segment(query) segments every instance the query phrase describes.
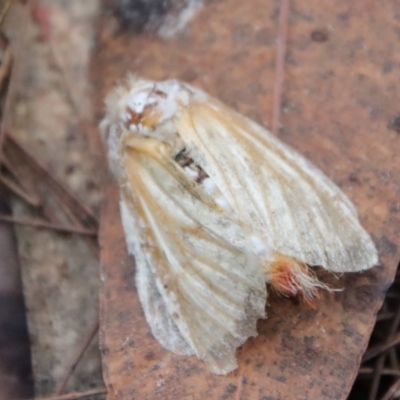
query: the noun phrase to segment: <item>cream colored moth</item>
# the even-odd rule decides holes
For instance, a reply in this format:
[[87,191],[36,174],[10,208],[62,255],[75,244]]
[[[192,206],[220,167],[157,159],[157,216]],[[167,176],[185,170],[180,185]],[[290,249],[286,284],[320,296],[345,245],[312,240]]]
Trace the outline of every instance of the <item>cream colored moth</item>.
[[119,182],[121,196],[120,209],[128,250],[136,260],[136,286],[145,315],[153,335],[165,348],[178,354],[193,355],[204,361],[213,373],[226,374],[238,367],[234,351],[251,336],[257,336],[256,321],[265,317],[266,282],[284,295],[299,296],[309,303],[316,296],[318,288],[327,288],[312,271],[312,266],[320,266],[332,272],[357,272],[371,267],[378,263],[377,251],[370,237],[360,224],[354,206],[341,190],[311,163],[258,124],[239,114],[197,88],[175,80],[156,82],[130,75],[122,84],[113,89],[106,100],[106,114],[100,126],[108,151],[110,167]]

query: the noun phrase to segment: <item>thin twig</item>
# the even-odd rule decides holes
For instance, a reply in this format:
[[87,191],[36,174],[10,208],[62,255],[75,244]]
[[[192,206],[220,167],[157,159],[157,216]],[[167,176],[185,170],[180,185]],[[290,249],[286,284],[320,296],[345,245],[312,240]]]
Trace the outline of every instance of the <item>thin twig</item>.
[[[381,372],[382,372],[382,375],[395,376],[400,377],[400,370],[393,369],[387,368],[383,368]],[[363,368],[360,368],[359,371],[359,375],[369,375],[373,374],[375,369],[371,367],[367,367]]]
[[58,199],[64,210],[73,221],[83,227],[88,226],[95,228],[97,228],[98,223],[96,218],[91,211],[81,204],[43,165],[24,148],[25,147],[13,137],[6,132],[4,146],[4,152],[8,151],[12,153],[13,157],[8,157],[11,159],[16,159],[23,160],[26,166],[30,168],[33,173],[44,180],[47,186]]
[[40,220],[34,219],[25,219],[8,216],[4,215],[0,215],[0,221],[4,222],[9,223],[28,226],[36,228],[48,229],[68,233],[72,233],[91,236],[97,236],[97,231],[77,227],[60,225],[61,224],[56,224]]
[[394,315],[394,313],[392,312],[382,312],[377,315],[376,322],[380,322],[392,319]]
[[[4,53],[4,59],[2,63],[0,77],[0,88],[3,92],[5,97],[3,104],[2,114],[2,118],[0,124],[0,163],[2,158],[2,148],[5,137],[5,117],[10,101],[9,90],[11,83],[12,74],[13,68],[13,55],[10,48],[8,44],[8,39],[0,31],[0,38]],[[7,85],[6,89],[3,88],[3,85]],[[1,27],[1,21],[0,24]]]
[[398,379],[389,389],[386,393],[382,398],[381,400],[391,400],[397,398],[399,394],[400,390],[400,379]]
[[290,1],[288,0],[282,0],[280,10],[278,31],[275,75],[275,79],[273,101],[272,128],[272,133],[277,134],[280,126],[281,105],[283,88],[284,78],[284,71],[287,41],[288,21]]
[[387,299],[396,299],[400,298],[400,293],[398,292],[388,292],[386,296]]
[[85,340],[83,341],[81,346],[72,359],[68,367],[67,368],[63,377],[58,384],[55,390],[55,395],[61,395],[65,389],[69,379],[77,366],[83,355],[97,333],[99,328],[99,323],[97,319],[93,325],[88,333],[85,337]]
[[[89,229],[98,230],[98,222],[94,214],[77,200],[52,174],[42,163],[33,156],[14,138],[6,131],[5,136],[3,151],[17,170],[20,165],[27,177],[33,181],[40,181],[40,186],[46,188],[47,193],[51,193],[57,201],[60,206],[73,225],[85,229]],[[98,256],[98,244],[96,239],[91,237],[86,237],[84,240],[96,257]],[[48,214],[51,208],[43,207],[43,213]],[[48,219],[55,221],[55,217],[50,215]]]
[[9,46],[9,42],[7,37],[4,34],[0,33],[1,37],[0,36],[1,46],[3,53],[0,71],[0,87],[10,78],[10,74],[12,67],[13,63],[13,59],[11,50]]
[[378,393],[381,378],[383,369],[385,364],[386,354],[382,354],[378,359],[375,364],[372,382],[368,397],[368,400],[376,400]]
[[28,193],[10,179],[4,175],[0,174],[0,182],[2,183],[10,190],[15,194],[21,198],[28,204],[34,207],[38,207],[40,204],[40,200],[39,198]]
[[[389,328],[387,340],[391,339],[396,332],[400,323],[400,307],[398,306],[390,325]],[[392,368],[397,369],[399,368],[398,361],[398,359],[395,348],[391,348],[386,352],[389,357],[390,363]]]
[[[40,207],[42,201],[39,195],[35,189],[33,182],[29,185],[27,181],[26,176],[22,171],[21,164],[15,163],[13,164],[12,162],[4,152],[0,153],[1,159],[1,163],[8,171],[14,178],[14,180],[9,179],[9,182],[12,182],[12,186],[14,186],[23,194],[23,198],[26,202],[34,207]],[[14,181],[18,182],[18,186],[15,182]],[[3,177],[7,178],[4,174]],[[18,190],[16,193],[19,195]],[[10,189],[14,191],[11,187]]]
[[[376,400],[378,393],[383,369],[385,365],[386,358],[390,353],[394,345],[392,342],[398,337],[400,343],[400,339],[399,332],[396,336],[395,333],[398,328],[400,321],[400,307],[398,307],[388,330],[386,338],[386,342],[380,345],[380,352],[376,355],[380,355],[375,364],[375,369],[371,387],[369,395],[368,400]],[[372,353],[372,348],[365,355],[362,361],[365,361],[365,357]],[[393,366],[397,364],[397,357],[393,360],[392,356],[392,364]],[[377,346],[375,351],[379,351],[379,346]]]
[[87,391],[81,392],[74,392],[67,394],[41,398],[29,399],[32,400],[74,400],[92,396],[96,395],[107,394],[107,389],[105,388],[95,388],[97,389],[92,389]]
[[389,341],[370,348],[364,355],[362,359],[363,363],[381,354],[392,347],[400,343],[400,332],[399,332]]
[[396,348],[392,348],[388,350],[389,354],[389,358],[390,362],[392,368],[398,369],[399,367],[398,359],[397,355]]

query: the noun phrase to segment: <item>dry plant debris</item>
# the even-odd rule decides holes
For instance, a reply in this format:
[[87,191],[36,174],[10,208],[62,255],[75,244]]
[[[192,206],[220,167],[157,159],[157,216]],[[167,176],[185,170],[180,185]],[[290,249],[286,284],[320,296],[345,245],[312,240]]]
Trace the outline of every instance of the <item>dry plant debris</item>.
[[[227,377],[211,376],[196,359],[176,356],[163,350],[149,334],[134,288],[134,261],[127,255],[119,216],[117,187],[107,180],[106,205],[101,213],[99,232],[102,270],[100,347],[109,399],[156,398],[276,399],[303,398],[346,399],[358,370],[358,366],[383,297],[394,276],[400,255],[396,243],[399,237],[399,170],[395,150],[400,140],[396,126],[398,85],[393,69],[400,61],[390,48],[396,41],[394,0],[379,6],[371,0],[309,6],[286,1],[266,5],[263,1],[226,0],[222,2],[206,2],[185,31],[166,41],[149,32],[133,34],[115,29],[111,1],[104,1],[97,28],[98,44],[92,62],[91,78],[94,85],[95,116],[102,115],[104,95],[117,79],[132,70],[153,79],[176,77],[196,84],[266,126],[270,119],[277,134],[304,154],[336,181],[355,203],[364,226],[372,233],[381,255],[381,266],[361,275],[347,275],[340,280],[346,290],[332,295],[323,294],[316,310],[273,295],[269,300],[269,320],[258,323],[259,337],[248,341],[238,352],[240,369]],[[86,390],[88,383],[98,385],[100,363],[95,351],[97,274],[96,242],[88,236],[96,234],[97,220],[89,208],[98,208],[99,194],[86,179],[103,170],[99,158],[85,80],[89,50],[86,46],[76,58],[67,56],[80,37],[71,27],[85,29],[95,14],[95,2],[37,0],[31,9],[37,24],[22,6],[15,6],[8,28],[18,63],[13,72],[12,98],[14,109],[9,112],[2,133],[4,178],[17,196],[14,205],[15,217],[9,221],[32,224],[32,228],[17,228],[31,339],[36,390],[38,395],[56,394],[50,399],[102,398],[103,388]],[[399,342],[398,290],[396,282],[378,316],[378,323],[350,398],[391,399],[398,395],[400,375],[395,347]],[[61,236],[53,231],[33,230],[34,225],[85,234],[89,237]],[[22,36],[11,23],[22,20],[28,28]],[[92,158],[87,156],[87,145],[96,151]],[[370,377],[372,387],[365,384],[365,376]],[[283,116],[279,111],[283,92]],[[281,40],[276,51],[277,31]],[[63,396],[63,390],[75,391]]]
[[[96,210],[101,199],[99,184],[101,177],[96,175],[95,155],[91,156],[90,139],[86,135],[86,126],[92,117],[88,92],[87,67],[93,38],[90,21],[96,14],[96,1],[85,2],[75,1],[31,1],[26,6],[14,1],[4,22],[4,31],[8,36],[14,59],[6,112],[2,121],[2,173],[14,194],[13,205],[15,228],[17,234],[24,294],[27,307],[27,315],[31,346],[35,392],[37,396],[49,395],[55,392],[84,390],[91,386],[102,386],[100,355],[96,341],[92,340],[83,356],[82,362],[75,366],[71,359],[98,322],[98,255]],[[76,370],[66,386],[66,380],[76,366]]]
[[[319,4],[312,7],[297,3],[291,5],[289,14],[282,115],[278,135],[306,155],[340,185],[356,205],[363,224],[373,236],[380,252],[382,266],[363,274],[347,275],[339,280],[346,289],[331,296],[323,294],[319,306],[313,310],[286,299],[270,296],[268,309],[269,320],[259,322],[259,336],[247,342],[238,352],[239,371],[225,377],[212,376],[195,358],[176,356],[162,349],[150,335],[135,293],[133,260],[127,256],[119,219],[117,188],[109,183],[108,201],[100,222],[100,235],[103,283],[101,289],[101,346],[104,366],[104,376],[111,398],[202,398],[345,399],[350,390],[386,289],[393,278],[399,256],[395,243],[398,237],[398,217],[392,208],[397,203],[399,170],[393,150],[400,137],[388,127],[388,121],[397,113],[394,98],[386,92],[387,84],[397,89],[396,76],[383,73],[374,53],[363,50],[378,43],[381,52],[391,59],[390,45],[386,46],[383,37],[395,41],[395,31],[388,21],[392,20],[391,7],[381,8],[372,3],[343,1],[331,5]],[[147,33],[135,35],[115,31],[109,17],[103,15],[99,27],[99,49],[94,59],[92,72],[98,100],[97,109],[100,114],[102,99],[114,83],[130,70],[152,79],[175,77],[193,83],[247,115],[266,125],[272,108],[276,52],[275,42],[281,3],[227,1],[208,3],[197,13],[184,33],[166,41]]]

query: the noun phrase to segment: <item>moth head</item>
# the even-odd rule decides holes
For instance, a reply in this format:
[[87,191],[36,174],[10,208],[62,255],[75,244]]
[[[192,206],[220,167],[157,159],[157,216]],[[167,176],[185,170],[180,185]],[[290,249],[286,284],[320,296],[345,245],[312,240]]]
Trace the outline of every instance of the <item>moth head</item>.
[[133,133],[146,136],[159,127],[178,115],[180,110],[189,103],[189,99],[188,92],[182,86],[182,84],[175,80],[168,80],[159,82],[143,79],[133,75],[129,75],[123,83],[112,90],[106,99],[106,116],[101,125],[103,131],[108,129],[111,124],[116,125]]

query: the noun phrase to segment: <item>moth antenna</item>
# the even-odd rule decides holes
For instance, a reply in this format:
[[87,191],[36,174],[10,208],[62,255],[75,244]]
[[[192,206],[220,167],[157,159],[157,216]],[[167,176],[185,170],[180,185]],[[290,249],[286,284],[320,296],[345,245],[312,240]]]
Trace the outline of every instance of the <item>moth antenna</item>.
[[314,272],[307,265],[287,256],[280,255],[276,255],[275,260],[269,263],[267,271],[267,281],[277,292],[287,296],[295,296],[299,297],[301,301],[310,306],[313,307],[314,305],[313,301],[319,297],[318,289],[323,289],[328,291],[332,291],[331,288],[319,280]]
[[147,97],[147,99],[148,101],[151,96],[155,91],[156,87],[156,83],[154,82],[152,89],[149,93]]

